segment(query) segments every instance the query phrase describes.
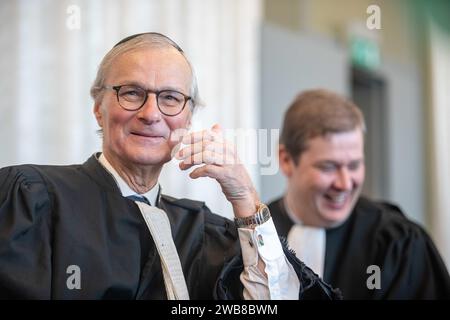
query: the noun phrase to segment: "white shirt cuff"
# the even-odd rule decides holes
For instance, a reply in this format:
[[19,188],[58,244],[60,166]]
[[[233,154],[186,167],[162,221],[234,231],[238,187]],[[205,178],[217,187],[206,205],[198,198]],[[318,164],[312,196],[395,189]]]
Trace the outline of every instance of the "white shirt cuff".
[[297,299],[300,285],[298,278],[292,266],[287,260],[285,256],[275,227],[271,217],[268,221],[254,229],[238,228],[239,235],[241,246],[245,272],[256,272],[259,256],[264,261],[268,284],[267,284],[270,294],[270,299]]

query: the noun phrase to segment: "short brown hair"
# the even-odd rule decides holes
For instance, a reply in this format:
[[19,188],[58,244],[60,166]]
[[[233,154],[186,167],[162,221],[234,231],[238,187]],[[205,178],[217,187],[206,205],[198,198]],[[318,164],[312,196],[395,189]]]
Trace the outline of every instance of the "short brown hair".
[[365,124],[363,115],[360,109],[351,101],[333,92],[323,89],[306,90],[298,95],[285,113],[280,139],[280,144],[284,145],[287,151],[293,158],[296,164],[302,152],[306,150],[308,140],[318,136],[325,136],[329,134],[351,131],[359,127],[365,133]]

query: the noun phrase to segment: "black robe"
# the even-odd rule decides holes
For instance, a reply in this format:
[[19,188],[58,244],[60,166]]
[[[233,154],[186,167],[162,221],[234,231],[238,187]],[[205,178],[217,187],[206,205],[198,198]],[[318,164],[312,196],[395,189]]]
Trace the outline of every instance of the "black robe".
[[[335,287],[339,287],[345,299],[433,299],[450,298],[450,280],[448,272],[443,261],[429,236],[421,227],[407,219],[398,207],[387,203],[379,203],[360,197],[350,217],[340,226],[326,230],[326,247],[324,273],[323,277],[324,281]],[[293,223],[286,212],[283,199],[274,200],[269,206],[278,234],[286,238]],[[372,265],[380,267],[381,289],[373,288],[374,282],[376,271],[367,268]],[[370,286],[374,289],[369,289],[367,285],[368,278]]]
[[[97,160],[95,155],[82,165],[52,166],[22,165],[0,169],[0,299],[165,299],[166,295],[159,256],[138,207],[133,201],[123,197],[114,179]],[[185,199],[178,200],[167,196],[160,196],[157,205],[168,214],[175,244],[177,248],[191,299],[242,299],[242,285],[239,280],[239,274],[243,268],[237,231],[232,221],[211,213],[204,203]],[[287,256],[302,279],[302,285],[299,296],[303,298],[324,299],[339,297],[338,293],[320,280],[285,248]],[[69,285],[75,272],[72,266],[80,269],[80,289]]]

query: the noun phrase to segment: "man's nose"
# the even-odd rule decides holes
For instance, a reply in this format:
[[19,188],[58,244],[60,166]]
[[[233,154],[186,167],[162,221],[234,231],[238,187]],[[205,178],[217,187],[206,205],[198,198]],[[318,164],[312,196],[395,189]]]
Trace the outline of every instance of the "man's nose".
[[340,190],[351,190],[353,186],[352,178],[347,168],[343,167],[338,170],[337,175],[335,182],[335,187]]
[[162,117],[162,115],[158,107],[156,95],[157,94],[149,93],[147,99],[145,103],[141,108],[138,113],[138,117],[148,122],[160,121]]

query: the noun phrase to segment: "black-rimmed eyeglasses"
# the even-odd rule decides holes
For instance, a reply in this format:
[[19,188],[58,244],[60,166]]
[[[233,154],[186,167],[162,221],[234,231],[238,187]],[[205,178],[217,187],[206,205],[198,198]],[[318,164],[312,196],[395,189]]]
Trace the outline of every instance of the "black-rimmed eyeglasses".
[[189,100],[193,101],[191,97],[187,96],[180,92],[172,90],[163,90],[159,91],[153,90],[148,90],[135,85],[120,85],[116,86],[103,86],[103,88],[115,90],[119,105],[124,109],[130,111],[138,111],[146,103],[149,93],[155,93],[158,107],[161,113],[167,116],[175,116],[181,113]]

